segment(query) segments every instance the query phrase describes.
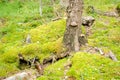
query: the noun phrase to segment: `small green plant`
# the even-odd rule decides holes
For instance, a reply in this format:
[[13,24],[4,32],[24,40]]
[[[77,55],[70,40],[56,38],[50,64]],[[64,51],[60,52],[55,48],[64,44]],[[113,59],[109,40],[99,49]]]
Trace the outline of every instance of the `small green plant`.
[[120,17],[120,3],[118,4],[117,5],[116,9]]

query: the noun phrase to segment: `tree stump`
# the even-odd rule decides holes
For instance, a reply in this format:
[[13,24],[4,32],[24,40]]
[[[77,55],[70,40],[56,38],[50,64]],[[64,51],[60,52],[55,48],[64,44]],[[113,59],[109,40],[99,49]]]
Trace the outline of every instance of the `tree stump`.
[[82,19],[83,1],[81,0],[69,0],[69,4],[67,8],[67,20],[66,29],[63,40],[64,42],[65,47],[69,50],[67,51],[75,51],[75,52],[79,51],[80,47],[80,44],[78,38],[79,40],[79,34],[81,34],[81,29]]

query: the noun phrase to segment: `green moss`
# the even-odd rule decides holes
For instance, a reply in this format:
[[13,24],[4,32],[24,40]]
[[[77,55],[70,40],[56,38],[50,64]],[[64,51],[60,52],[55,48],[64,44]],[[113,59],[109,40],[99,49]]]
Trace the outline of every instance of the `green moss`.
[[5,54],[4,52],[4,54],[0,56],[2,58],[0,60],[2,60],[2,62],[7,63],[16,63],[18,51],[17,48],[10,47],[12,48],[8,50],[7,50]]
[[32,41],[35,42],[39,41],[41,44],[49,42],[52,42],[58,39],[63,36],[65,25],[65,21],[63,20],[59,20],[61,21],[52,22],[47,25],[43,25],[31,30],[30,30],[29,34],[30,33],[32,37]]
[[120,63],[118,62],[113,62],[113,61],[102,56],[96,54],[92,54],[84,53],[78,52],[80,53],[76,53],[72,59],[72,63],[73,63],[71,68],[68,73],[68,76],[73,76],[77,78],[77,80],[81,79],[81,80],[83,79],[88,80],[86,79],[90,80],[94,79],[97,80],[102,79],[106,80],[113,79],[120,79],[119,75],[119,71],[118,71],[120,68],[119,69]]
[[[12,64],[4,63],[0,63],[0,72],[1,70],[0,76],[2,77],[11,75],[20,70],[16,67],[16,64]],[[9,66],[8,67],[8,65],[9,65]]]
[[[50,6],[51,4],[50,0],[44,0],[43,3],[43,16],[39,16],[39,2],[34,0],[33,1],[29,1],[27,0],[23,2],[21,1],[12,0],[8,1],[2,0],[3,2],[2,4],[0,1],[0,20],[4,19],[6,20],[4,24],[0,27],[0,76],[5,76],[12,72],[18,71],[17,53],[21,53],[27,58],[32,58],[36,56],[37,56],[41,59],[40,61],[44,60],[42,59],[51,55],[51,53],[58,54],[59,54],[64,51],[63,47],[62,40],[64,33],[66,24],[65,20],[60,20],[48,23],[51,19],[51,18],[55,17],[53,11],[53,7]],[[103,79],[107,80],[112,79],[119,79],[119,66],[117,62],[116,63],[111,61],[111,60],[105,58],[98,55],[93,55],[77,53],[72,59],[73,63],[72,67],[68,73],[69,76],[74,76],[79,80],[80,78],[82,79],[86,79],[90,80],[95,78],[96,79]],[[107,53],[110,49],[115,54],[119,61],[120,59],[120,35],[119,31],[120,27],[120,22],[115,18],[108,17],[97,15],[99,14],[88,14],[93,16],[94,16],[96,21],[95,22],[92,28],[92,33],[88,38],[88,43],[90,46],[99,47],[103,49],[103,51]],[[60,80],[63,75],[63,66],[67,59],[63,59],[52,65],[47,67],[45,70],[45,75],[44,75],[38,79],[40,80]],[[119,0],[98,0],[96,4],[96,0],[84,0],[85,10],[87,5],[94,5],[95,8],[98,9],[105,11],[112,11],[115,7],[118,2],[119,4]],[[30,33],[32,40],[31,38],[32,43],[30,44],[26,44],[25,41],[26,36],[29,32]],[[82,32],[85,33],[85,29],[86,28],[82,27]],[[57,3],[56,8],[59,10],[59,6]],[[89,15],[86,13],[84,12],[85,15]],[[62,14],[62,11],[57,11],[61,12]],[[52,70],[55,69],[55,71]],[[40,24],[45,24],[43,25]],[[60,68],[59,70],[57,69]]]
[[[40,61],[44,60],[42,59],[51,55],[51,53],[59,54],[63,51],[62,46],[62,39],[64,31],[65,24],[65,20],[59,20],[61,21],[52,22],[48,24],[40,26],[36,28],[29,31],[25,30],[23,32],[19,31],[15,31],[16,29],[14,28],[18,25],[13,26],[14,30],[12,28],[13,32],[12,30],[13,33],[11,33],[11,25],[8,30],[8,28],[7,28],[3,30],[7,31],[7,35],[3,36],[0,40],[1,41],[0,44],[1,44],[0,47],[0,62],[3,64],[7,64],[5,65],[6,67],[2,67],[2,69],[0,66],[0,70],[4,71],[3,72],[2,74],[1,72],[1,76],[3,75],[4,76],[6,75],[12,70],[14,71],[13,72],[18,69],[17,66],[19,65],[15,63],[18,63],[18,57],[17,59],[18,53],[22,53],[27,59],[30,58],[34,58],[32,57],[38,56],[40,59]],[[30,44],[26,44],[24,41],[26,37],[24,36],[27,35],[28,32],[29,34],[30,32],[32,40],[31,38],[32,43]],[[15,69],[8,70],[12,67],[8,67],[6,66],[9,64],[14,64],[10,66],[16,66],[16,68]],[[6,71],[5,73],[6,68],[8,68],[7,71],[7,73]],[[5,69],[5,70],[1,70],[3,69]],[[17,29],[19,29],[18,27]]]
[[44,74],[44,75],[37,79],[39,80],[43,80],[45,78],[47,80],[61,80],[64,76],[64,66],[66,63],[67,59],[63,59],[59,61],[54,63],[55,64],[49,65],[46,69],[45,67]]
[[64,51],[63,44],[62,43],[62,39],[58,39],[58,40],[54,42],[50,42],[46,43],[43,45],[42,45],[41,49],[42,47],[42,53],[50,53],[59,54]]
[[88,44],[92,46],[99,47],[103,48],[105,47],[110,50],[112,50],[112,53],[113,51],[116,56],[117,56],[118,60],[120,60],[119,50],[120,52],[119,47],[120,49],[119,43],[120,45],[119,40],[120,40],[119,37],[120,39],[119,32],[119,21],[115,18],[107,17],[103,16],[99,16],[97,17],[96,15],[96,21],[94,25],[93,24],[92,33],[94,33],[90,35],[88,40]]
[[38,43],[33,43],[31,44],[26,45],[21,48],[20,52],[25,55],[32,55],[30,54],[34,55],[40,53],[40,49],[41,51],[40,46]]

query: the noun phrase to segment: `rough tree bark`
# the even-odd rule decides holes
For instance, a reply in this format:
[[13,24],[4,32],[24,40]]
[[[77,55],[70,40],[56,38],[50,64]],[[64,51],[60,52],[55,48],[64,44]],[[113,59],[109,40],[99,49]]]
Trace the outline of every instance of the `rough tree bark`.
[[60,5],[65,8],[67,8],[69,4],[68,5],[69,0],[60,0]]
[[81,43],[79,43],[79,42],[78,38],[79,40],[79,35],[81,35],[81,30],[82,18],[82,14],[83,10],[82,12],[83,8],[83,0],[69,0],[69,4],[67,8],[67,20],[66,29],[63,40],[65,47],[70,51],[76,51],[74,52],[79,51]]

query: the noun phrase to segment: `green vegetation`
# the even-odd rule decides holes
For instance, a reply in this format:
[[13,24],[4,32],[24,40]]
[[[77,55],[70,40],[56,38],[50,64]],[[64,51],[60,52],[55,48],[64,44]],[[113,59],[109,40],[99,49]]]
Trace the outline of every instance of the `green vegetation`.
[[[59,54],[63,52],[64,50],[62,42],[64,32],[66,23],[64,19],[52,22],[50,22],[55,16],[53,8],[51,3],[50,0],[43,0],[43,16],[39,16],[39,2],[36,0],[30,0],[32,1],[26,0],[25,1],[19,0],[0,0],[0,73],[0,77],[11,75],[16,72],[19,71],[17,53],[21,53],[27,58],[31,58],[35,56],[39,57],[42,62],[43,58],[47,57],[54,53],[55,54]],[[98,54],[90,54],[81,52],[77,52],[72,58],[66,58],[46,67],[44,73],[44,75],[37,79],[40,80],[59,80],[63,78],[64,76],[64,66],[67,62],[68,59],[72,60],[72,66],[67,73],[67,76],[73,76],[78,80],[93,80],[91,79],[100,80],[100,79],[107,80],[119,80],[120,78],[120,62],[114,62],[108,58],[106,58]],[[88,41],[88,45],[95,47],[97,47],[102,48],[104,52],[106,52],[110,50],[115,54],[119,61],[120,59],[120,21],[116,18],[111,17],[107,17],[96,14],[88,14],[84,11],[84,15],[89,15],[94,16],[96,21],[92,27],[92,34],[89,36]],[[119,4],[119,0],[96,0],[85,0],[85,9],[83,10],[86,10],[87,6],[90,5],[94,5],[95,8],[105,11],[113,11],[116,7],[118,2]],[[27,44],[25,43],[25,39],[28,34],[30,34],[32,39],[31,38],[32,42],[31,44]],[[83,30],[85,30],[84,27]]]
[[119,62],[114,62],[109,59],[106,59],[105,57],[98,55],[94,54],[92,55],[87,53],[83,53],[79,52],[80,53],[76,53],[72,59],[72,64],[73,64],[68,73],[69,76],[73,76],[76,77],[77,80],[95,80],[93,79],[98,80],[102,79],[105,80],[110,80],[108,79],[119,80],[120,78],[119,74],[120,75],[118,71],[120,69],[119,65],[120,66]]
[[68,59],[63,59],[47,67],[44,72],[44,75],[37,79],[40,80],[54,80],[52,79],[57,80],[61,80],[64,76],[64,69],[65,71],[64,66],[66,64],[67,60]]
[[[26,32],[26,34],[29,33],[31,34],[32,40],[31,38],[32,42],[31,44],[26,44],[26,43],[22,41],[22,38],[20,41],[16,41],[16,38],[11,38],[14,39],[12,40],[17,42],[14,42],[13,43],[11,39],[6,39],[11,41],[11,42],[6,43],[2,43],[2,41],[1,42],[1,44],[5,44],[1,46],[1,54],[3,55],[0,55],[0,61],[4,64],[6,63],[11,64],[16,64],[16,68],[18,62],[16,62],[17,58],[17,54],[20,53],[24,54],[24,56],[31,58],[35,56],[39,56],[42,62],[42,59],[52,54],[52,53],[59,54],[63,51],[62,44],[62,39],[65,26],[65,22],[64,20],[60,20],[62,21],[52,22],[51,23],[47,25],[43,25],[38,27],[34,29],[32,29]],[[4,68],[3,72],[5,71],[5,72],[9,72],[9,68],[8,71],[5,70],[6,69],[8,65],[6,65],[5,69]],[[1,76],[7,75],[1,73]],[[0,40],[3,40],[3,39],[7,37],[4,37]],[[1,65],[1,67],[4,66],[4,65]],[[8,38],[10,38],[9,36]],[[23,39],[25,39],[24,37]],[[60,25],[62,26],[59,26]],[[11,46],[12,45],[14,46]],[[5,53],[2,53],[3,52]],[[13,68],[14,70],[14,67]]]

